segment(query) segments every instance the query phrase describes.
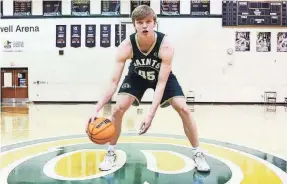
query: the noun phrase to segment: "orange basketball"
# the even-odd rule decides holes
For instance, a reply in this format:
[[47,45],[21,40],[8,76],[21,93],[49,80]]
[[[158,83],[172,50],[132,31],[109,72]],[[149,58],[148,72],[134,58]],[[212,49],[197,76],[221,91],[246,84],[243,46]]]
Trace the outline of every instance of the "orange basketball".
[[89,123],[87,131],[88,136],[92,142],[96,143],[97,144],[104,144],[110,141],[115,132],[115,127],[113,123],[108,119],[103,117],[99,117],[93,122]]

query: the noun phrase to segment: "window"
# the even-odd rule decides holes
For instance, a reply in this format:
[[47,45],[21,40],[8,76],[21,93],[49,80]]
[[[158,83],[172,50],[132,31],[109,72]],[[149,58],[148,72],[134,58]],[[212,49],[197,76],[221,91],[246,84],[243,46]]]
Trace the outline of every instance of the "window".
[[90,0],[72,0],[71,3],[71,13],[72,15],[81,16],[85,16],[90,15]]
[[104,15],[110,16],[113,15],[120,15],[120,0],[112,0],[108,1],[106,0],[102,0],[101,3],[101,14]]
[[46,16],[60,16],[62,13],[62,1],[60,0],[48,1],[44,0],[43,3],[43,15]]
[[30,0],[14,0],[13,3],[13,11],[15,16],[31,16],[32,14],[32,1]]

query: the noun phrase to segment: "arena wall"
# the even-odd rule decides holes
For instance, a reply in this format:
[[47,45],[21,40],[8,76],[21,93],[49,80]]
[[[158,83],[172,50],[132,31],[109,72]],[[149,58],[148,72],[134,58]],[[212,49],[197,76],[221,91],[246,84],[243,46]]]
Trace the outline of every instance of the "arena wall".
[[[277,52],[277,33],[286,31],[286,29],[256,28],[222,28],[221,18],[212,17],[204,18],[179,18],[159,17],[157,30],[166,33],[174,44],[175,50],[175,56],[173,62],[173,70],[187,95],[189,91],[195,91],[196,102],[263,102],[264,91],[274,91],[278,92],[277,101],[282,103],[287,95],[287,52]],[[96,17],[92,18],[41,18],[19,19],[0,19],[1,43],[1,67],[29,67],[29,101],[97,101],[104,92],[112,73],[115,59],[115,25],[130,22],[130,18],[109,18]],[[256,45],[258,32],[271,32],[271,52],[256,52]],[[250,51],[238,52],[235,47],[236,37],[236,32],[250,32]],[[96,24],[96,47],[92,48],[85,47],[85,28],[86,24]],[[101,24],[111,24],[111,46],[106,48],[100,47],[100,28]],[[56,25],[67,25],[67,46],[63,48],[56,48]],[[70,46],[70,37],[71,25],[81,25],[81,47],[75,48]],[[4,49],[6,40],[13,42],[19,41],[24,43],[24,48]],[[211,13],[220,15],[221,9],[221,4],[212,0]],[[4,14],[12,16],[12,6],[10,1],[4,1]],[[35,1],[33,8],[35,15],[42,13],[42,6],[40,1]],[[147,91],[142,101],[152,102],[153,91]],[[125,0],[122,4],[121,13],[129,13],[129,5]],[[100,11],[95,0],[90,3],[95,14]],[[63,13],[69,14],[70,4],[68,3],[63,6]],[[133,32],[133,24],[127,23],[127,35]],[[159,12],[159,4],[155,1],[151,2],[157,13]],[[189,9],[188,4],[182,5],[181,11],[187,13]],[[122,77],[127,73],[128,61]],[[59,50],[63,50],[64,54],[59,56]],[[117,99],[115,94],[113,100]]]

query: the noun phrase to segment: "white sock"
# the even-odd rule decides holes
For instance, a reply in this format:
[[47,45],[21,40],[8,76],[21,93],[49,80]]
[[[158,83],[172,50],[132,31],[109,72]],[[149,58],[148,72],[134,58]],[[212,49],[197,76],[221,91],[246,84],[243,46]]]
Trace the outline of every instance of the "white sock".
[[199,146],[197,147],[193,147],[192,149],[194,153],[196,153],[200,151],[200,147]]
[[115,151],[115,149],[116,145],[109,145],[108,150],[109,151]]

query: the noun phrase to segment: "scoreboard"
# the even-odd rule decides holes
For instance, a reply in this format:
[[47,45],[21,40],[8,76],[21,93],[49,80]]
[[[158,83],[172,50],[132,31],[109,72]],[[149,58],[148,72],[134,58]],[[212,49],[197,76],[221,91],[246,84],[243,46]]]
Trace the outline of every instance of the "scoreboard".
[[276,27],[287,26],[287,1],[236,1],[232,1],[222,1],[222,26],[272,26]]

